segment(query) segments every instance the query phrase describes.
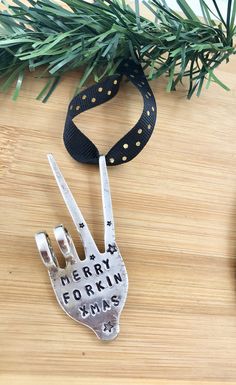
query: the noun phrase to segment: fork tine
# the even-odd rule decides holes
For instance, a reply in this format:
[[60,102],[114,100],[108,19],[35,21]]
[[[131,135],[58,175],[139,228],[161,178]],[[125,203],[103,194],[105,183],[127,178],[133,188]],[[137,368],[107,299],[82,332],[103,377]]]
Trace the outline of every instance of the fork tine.
[[78,261],[79,260],[79,256],[78,255],[72,239],[71,236],[68,231],[63,225],[60,225],[54,228],[54,234],[59,247],[65,259],[67,264],[71,264],[72,265]]
[[94,253],[98,253],[98,250],[89,229],[81,212],[61,172],[52,154],[48,154],[48,160],[55,178],[60,191],[66,205],[73,221],[78,232],[81,238],[84,248],[86,258],[90,254]]
[[103,208],[104,224],[104,234],[105,250],[109,244],[114,244],[115,240],[115,231],[113,213],[111,196],[109,182],[108,173],[107,169],[105,156],[101,155],[99,158],[100,180],[101,179],[102,201]]
[[35,235],[35,239],[38,250],[42,260],[45,266],[46,266],[50,273],[57,272],[59,268],[59,265],[56,257],[51,244],[50,239],[47,233],[43,232],[40,232]]

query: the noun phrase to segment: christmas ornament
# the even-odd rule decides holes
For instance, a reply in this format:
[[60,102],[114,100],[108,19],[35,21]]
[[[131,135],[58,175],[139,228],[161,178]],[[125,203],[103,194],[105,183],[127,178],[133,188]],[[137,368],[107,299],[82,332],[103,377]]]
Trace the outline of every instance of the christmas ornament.
[[128,279],[126,269],[115,239],[114,223],[108,177],[105,156],[99,156],[99,163],[102,191],[102,196],[104,220],[104,230],[105,252],[100,253],[93,239],[85,220],[72,195],[52,155],[48,157],[54,175],[60,190],[83,244],[85,253],[85,260],[80,260],[69,232],[63,226],[59,226],[54,229],[54,233],[59,247],[66,261],[66,268],[60,268],[47,234],[43,232],[38,233],[35,237],[38,249],[42,259],[48,270],[51,283],[58,301],[62,308],[71,318],[89,327],[95,332],[97,336],[103,340],[110,340],[115,338],[119,332],[119,317],[126,299],[128,287]]
[[[141,66],[130,60],[123,62],[118,69],[119,74],[108,77],[104,81],[90,87],[75,97],[69,105],[64,132],[64,142],[68,151],[74,159],[83,163],[98,164],[100,170],[105,232],[104,230],[105,252],[99,252],[83,216],[74,199],[52,155],[47,156],[61,193],[84,246],[85,254],[85,260],[80,260],[69,232],[63,226],[59,226],[54,229],[55,238],[66,261],[66,266],[63,270],[58,263],[47,233],[43,232],[37,233],[35,237],[37,246],[41,257],[48,270],[51,283],[58,301],[64,311],[75,320],[91,328],[101,340],[112,340],[119,334],[119,318],[126,299],[128,287],[128,279],[126,269],[115,239],[114,223],[107,170],[107,165],[116,165],[130,161],[141,151],[149,139],[155,126],[156,116],[156,103]],[[96,145],[73,123],[73,118],[88,109],[105,102],[117,94],[123,74],[140,90],[144,105],[142,114],[136,125],[110,149],[106,156],[100,155]]]

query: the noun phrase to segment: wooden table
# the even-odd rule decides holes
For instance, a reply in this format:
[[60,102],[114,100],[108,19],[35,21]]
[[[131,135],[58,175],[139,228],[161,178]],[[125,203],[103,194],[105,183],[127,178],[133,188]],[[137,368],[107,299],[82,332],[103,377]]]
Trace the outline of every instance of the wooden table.
[[[82,248],[47,163],[46,153],[53,152],[90,226],[98,245],[103,246],[103,223],[98,171],[96,167],[78,164],[68,155],[61,141],[66,109],[79,76],[75,73],[66,76],[46,105],[36,101],[35,96],[45,82],[36,80],[33,75],[27,75],[20,97],[15,104],[8,95],[0,95],[1,103],[1,275],[0,288],[1,314],[0,383],[6,385],[55,385],[73,384],[90,385],[144,385],[236,384],[236,261],[236,120],[235,116],[236,76],[235,68],[236,60],[217,71],[218,76],[232,88],[228,93],[214,84],[198,98],[187,101],[185,87],[172,94],[165,93],[166,78],[151,82],[159,105],[158,122],[154,135],[144,150],[136,159],[124,166],[114,167],[109,170],[116,224],[117,241],[128,269],[130,283],[128,300],[121,319],[121,333],[117,340],[107,344],[99,341],[91,331],[68,318],[58,306],[49,282],[47,273],[38,255],[34,240],[34,233],[41,229],[47,230],[52,237],[52,228],[61,222],[68,227],[81,254]],[[136,122],[142,109],[141,97],[130,84],[123,84],[117,97],[106,104],[81,115],[79,122],[81,129],[89,135],[103,153]]]

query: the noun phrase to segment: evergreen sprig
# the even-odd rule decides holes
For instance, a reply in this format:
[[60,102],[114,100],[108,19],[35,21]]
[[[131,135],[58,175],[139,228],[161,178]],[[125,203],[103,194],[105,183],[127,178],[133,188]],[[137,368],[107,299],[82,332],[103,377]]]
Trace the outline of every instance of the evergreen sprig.
[[164,74],[168,75],[167,91],[172,91],[185,77],[189,79],[188,98],[195,92],[200,95],[205,79],[207,88],[212,80],[228,91],[228,87],[218,79],[213,70],[224,61],[228,61],[230,55],[236,52],[233,41],[236,31],[235,23],[236,9],[236,0],[228,1],[227,15],[224,19],[216,0],[211,0],[211,8],[205,0],[199,0],[204,18],[199,19],[185,0],[177,0],[182,12],[181,16],[167,5],[165,0],[144,0],[143,3],[156,19],[152,21],[140,15],[139,0],[135,0],[135,6],[134,10],[123,0],[97,0],[92,3],[82,0],[63,0],[59,3],[49,0],[28,0],[28,5],[18,0],[13,0],[13,6],[2,0],[4,8],[0,15],[0,76],[2,80],[1,91],[5,92],[16,82],[13,99],[17,98],[22,84],[24,73],[27,69],[33,71],[38,68],[42,67],[41,77],[48,77],[48,81],[37,98],[46,101],[57,85],[64,73],[79,68],[83,68],[83,75],[78,83],[76,91],[83,86],[92,74],[96,82],[108,75],[113,74],[122,60],[131,56],[142,63],[147,72],[148,79],[154,79]]

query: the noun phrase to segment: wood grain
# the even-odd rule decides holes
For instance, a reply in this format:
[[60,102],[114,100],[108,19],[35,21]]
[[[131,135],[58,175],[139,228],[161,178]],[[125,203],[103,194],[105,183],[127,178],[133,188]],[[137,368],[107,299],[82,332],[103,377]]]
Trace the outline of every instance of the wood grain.
[[[236,134],[235,126],[236,59],[218,71],[219,78],[231,86],[231,92],[226,92],[214,85],[198,99],[186,100],[184,88],[170,94],[165,93],[166,79],[151,82],[159,105],[158,123],[153,137],[143,152],[132,163],[109,169],[116,223],[117,240],[128,269],[130,284],[128,300],[121,321],[121,333],[117,340],[109,344],[101,343],[90,330],[70,320],[57,305],[46,271],[38,255],[34,241],[34,233],[41,229],[47,230],[52,237],[52,228],[59,223],[65,224],[77,240],[76,233],[58,191],[46,160],[46,153],[53,152],[90,226],[97,243],[102,246],[103,233],[99,175],[96,167],[78,164],[72,160],[63,147],[62,134],[66,109],[79,74],[75,73],[67,76],[46,105],[36,101],[35,96],[44,82],[35,80],[33,75],[27,75],[19,100],[15,103],[6,95],[0,95],[1,105],[0,125],[1,129],[1,274],[0,287],[1,317],[0,328],[1,338],[0,361],[1,384],[20,385],[34,384],[135,385],[151,385],[236,384],[236,286],[235,282],[236,224]],[[108,103],[83,114],[77,122],[104,152],[138,120],[142,106],[140,96],[131,85],[123,83],[118,96]],[[82,253],[81,245],[77,242],[78,251]]]

